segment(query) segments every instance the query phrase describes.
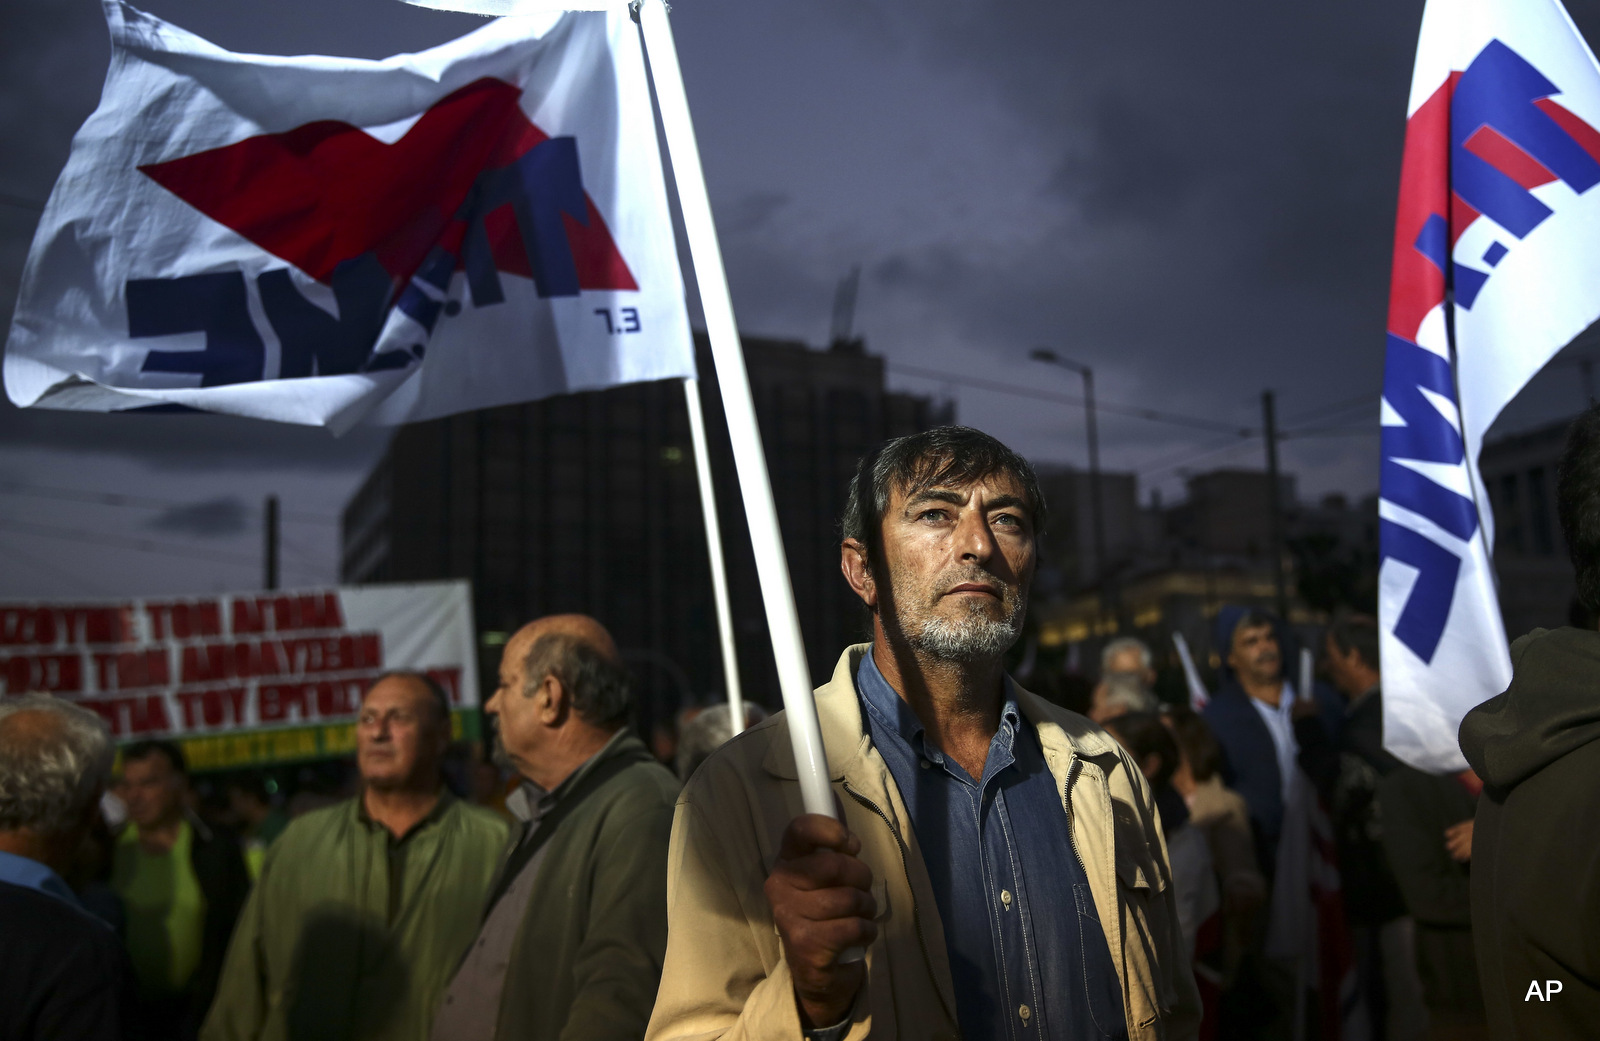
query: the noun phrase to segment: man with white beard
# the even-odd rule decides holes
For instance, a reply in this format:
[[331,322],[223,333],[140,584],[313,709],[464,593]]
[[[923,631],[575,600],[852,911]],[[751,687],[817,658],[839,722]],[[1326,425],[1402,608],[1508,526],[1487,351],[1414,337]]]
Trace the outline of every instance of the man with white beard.
[[848,648],[815,702],[842,821],[803,813],[784,713],[752,728],[712,754],[678,800],[669,863],[668,948],[648,1041],[712,1036],[828,1040],[874,1037],[941,1039],[1188,1038],[1197,1032],[1199,1005],[1178,925],[1167,857],[1150,792],[1136,763],[1100,728],[1019,688],[1005,673],[1002,658],[1020,633],[1046,510],[1030,465],[992,437],[968,428],[946,427],[889,442],[859,463],[842,523],[841,571],[871,614],[872,642]]

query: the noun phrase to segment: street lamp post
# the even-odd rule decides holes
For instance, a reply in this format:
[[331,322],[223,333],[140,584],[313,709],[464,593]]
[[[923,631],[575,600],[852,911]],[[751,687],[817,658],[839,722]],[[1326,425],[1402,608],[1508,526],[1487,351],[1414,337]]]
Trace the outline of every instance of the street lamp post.
[[1097,582],[1103,580],[1107,564],[1103,502],[1102,497],[1093,373],[1090,366],[1064,358],[1048,348],[1036,348],[1030,354],[1033,360],[1059,366],[1078,373],[1083,381],[1086,419],[1092,530],[1095,559],[1094,575]]

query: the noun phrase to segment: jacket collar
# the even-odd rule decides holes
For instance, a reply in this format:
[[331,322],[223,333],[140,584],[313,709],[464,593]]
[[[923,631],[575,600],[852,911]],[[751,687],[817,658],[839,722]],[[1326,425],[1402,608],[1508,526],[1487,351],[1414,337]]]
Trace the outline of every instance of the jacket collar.
[[639,752],[646,751],[642,743],[625,727],[620,727],[602,747],[557,785],[553,791],[547,791],[530,780],[524,779],[505,801],[507,811],[521,823],[539,820],[603,762],[622,754],[632,754],[637,758]]
[[[829,681],[815,691],[815,701],[831,781],[840,781],[859,766],[871,747],[862,720],[862,709],[853,679],[863,657],[872,647],[865,643],[849,646],[841,656]],[[1089,759],[1117,752],[1117,745],[1104,731],[1033,694],[1012,681],[1017,703],[1024,717],[1034,725],[1053,773],[1064,773],[1066,763],[1074,756]],[[763,768],[773,776],[794,781],[798,776],[791,746],[788,740],[772,740],[763,761]]]

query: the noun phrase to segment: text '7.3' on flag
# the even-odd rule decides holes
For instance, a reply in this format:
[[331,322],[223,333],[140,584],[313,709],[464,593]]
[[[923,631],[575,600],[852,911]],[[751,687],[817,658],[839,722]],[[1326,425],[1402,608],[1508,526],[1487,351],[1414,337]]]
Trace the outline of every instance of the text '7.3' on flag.
[[1492,569],[1492,516],[1476,465],[1485,432],[1507,403],[1555,353],[1600,315],[1600,75],[1593,56],[1557,0],[1427,0],[1411,92],[1394,247],[1382,409],[1379,598],[1386,748],[1419,768],[1439,772],[1465,769],[1456,731],[1465,712],[1508,686],[1511,669]]
[[397,423],[634,381],[694,376],[693,352],[638,32],[624,10],[498,20],[434,50],[380,60],[233,54],[116,0],[107,0],[113,55],[100,106],[76,136],[31,248],[5,358],[6,391],[17,405],[96,411],[178,407],[345,429],[359,422]]

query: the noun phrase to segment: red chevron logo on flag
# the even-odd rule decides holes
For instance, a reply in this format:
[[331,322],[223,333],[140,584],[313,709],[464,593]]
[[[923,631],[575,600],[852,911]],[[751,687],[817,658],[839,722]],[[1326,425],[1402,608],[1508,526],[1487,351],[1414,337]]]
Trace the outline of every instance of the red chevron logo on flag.
[[[461,88],[433,105],[392,145],[341,121],[322,121],[138,168],[146,175],[201,212],[325,284],[342,263],[372,252],[397,284],[409,279],[436,245],[459,258],[473,218],[480,219],[497,270],[533,278],[539,244],[526,242],[527,228],[517,220],[515,200],[496,201],[486,212],[476,207],[484,174],[508,170],[552,138],[526,118],[519,105],[520,88],[486,77]],[[580,289],[638,289],[599,211],[578,183],[582,206],[568,206],[560,224]]]

